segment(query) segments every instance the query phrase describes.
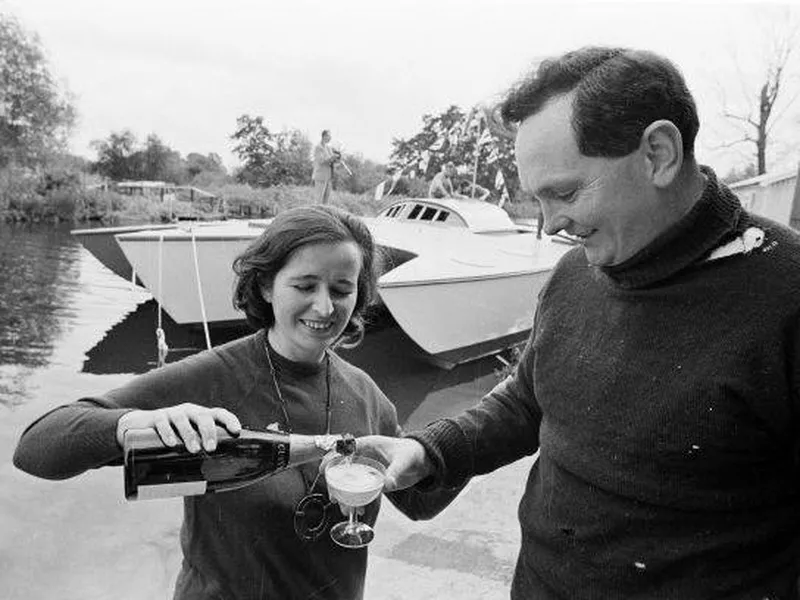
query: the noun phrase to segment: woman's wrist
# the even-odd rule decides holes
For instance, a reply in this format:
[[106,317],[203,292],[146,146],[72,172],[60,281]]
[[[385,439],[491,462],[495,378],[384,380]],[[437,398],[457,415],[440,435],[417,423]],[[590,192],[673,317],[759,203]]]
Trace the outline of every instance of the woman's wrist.
[[117,421],[116,436],[117,442],[120,447],[124,446],[123,445],[124,437],[126,431],[131,428],[130,422],[134,413],[138,411],[130,410],[122,415]]

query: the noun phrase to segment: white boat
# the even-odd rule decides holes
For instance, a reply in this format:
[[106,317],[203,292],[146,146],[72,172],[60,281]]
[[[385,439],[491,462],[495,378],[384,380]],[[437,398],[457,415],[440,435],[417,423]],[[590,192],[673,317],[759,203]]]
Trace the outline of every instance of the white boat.
[[[385,208],[377,217],[363,219],[372,233],[384,259],[378,285],[379,299],[406,334],[423,350],[427,358],[445,368],[506,349],[525,340],[532,325],[537,294],[558,259],[570,246],[550,237],[538,239],[531,228],[515,224],[504,210],[492,204],[470,199],[402,199]],[[242,321],[243,315],[233,309],[232,298],[235,277],[231,267],[234,258],[268,226],[269,220],[228,221],[211,226],[183,226],[118,234],[115,239],[135,273],[169,316],[179,324],[227,325]]]
[[174,229],[174,224],[164,224],[162,225],[144,225],[122,226],[82,229],[71,230],[71,234],[77,238],[85,248],[107,268],[120,277],[127,280],[134,280],[132,268],[115,239],[115,235],[148,229]]
[[[141,281],[136,277],[132,267],[125,256],[116,240],[116,236],[121,234],[141,231],[170,230],[176,228],[176,223],[128,225],[79,229],[71,230],[71,235],[75,236],[85,248],[107,268],[115,274],[122,278],[142,285]],[[194,227],[207,226],[215,226],[226,221],[192,221]]]

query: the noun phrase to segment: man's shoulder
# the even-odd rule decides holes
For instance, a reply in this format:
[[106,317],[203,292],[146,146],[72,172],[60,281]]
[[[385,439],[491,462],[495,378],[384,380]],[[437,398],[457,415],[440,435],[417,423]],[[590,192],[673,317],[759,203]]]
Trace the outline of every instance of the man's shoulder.
[[743,242],[745,253],[756,251],[755,253],[768,255],[773,253],[785,260],[793,261],[800,264],[800,231],[766,217],[743,211],[741,219],[736,231],[737,239]]

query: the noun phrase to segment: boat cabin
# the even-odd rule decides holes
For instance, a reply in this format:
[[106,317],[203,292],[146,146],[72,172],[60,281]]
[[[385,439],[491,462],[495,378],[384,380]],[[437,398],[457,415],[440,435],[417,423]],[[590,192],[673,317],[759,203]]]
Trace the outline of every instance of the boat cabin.
[[378,214],[378,218],[392,219],[400,221],[462,228],[466,228],[475,233],[488,234],[503,234],[530,233],[530,228],[514,223],[506,211],[494,204],[472,199],[435,198],[406,198],[393,203]]

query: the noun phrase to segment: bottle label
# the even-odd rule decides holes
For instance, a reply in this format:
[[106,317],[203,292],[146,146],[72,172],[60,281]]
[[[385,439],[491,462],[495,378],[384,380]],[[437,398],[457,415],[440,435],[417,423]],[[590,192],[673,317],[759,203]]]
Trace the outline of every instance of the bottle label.
[[289,452],[289,444],[280,442],[276,444],[276,470],[281,470],[287,467],[290,459]]
[[137,500],[144,500],[206,494],[207,488],[207,481],[194,481],[192,482],[171,483],[154,485],[139,485],[137,491]]

